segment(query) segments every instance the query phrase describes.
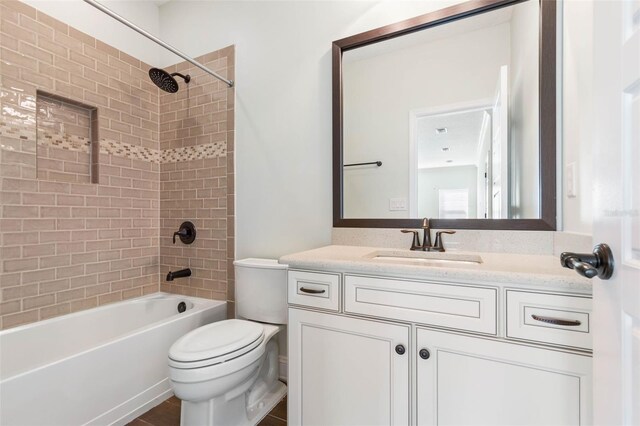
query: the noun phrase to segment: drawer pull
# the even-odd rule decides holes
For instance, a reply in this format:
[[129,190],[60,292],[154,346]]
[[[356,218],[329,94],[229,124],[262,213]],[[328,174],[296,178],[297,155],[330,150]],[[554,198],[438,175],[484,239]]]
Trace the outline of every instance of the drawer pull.
[[576,320],[568,320],[550,317],[540,316],[533,314],[531,316],[534,320],[547,323],[563,326],[580,326],[582,321]]
[[304,293],[313,294],[321,294],[326,292],[327,291],[323,289],[321,290],[313,289],[309,289],[304,287],[300,287],[299,290],[300,291]]

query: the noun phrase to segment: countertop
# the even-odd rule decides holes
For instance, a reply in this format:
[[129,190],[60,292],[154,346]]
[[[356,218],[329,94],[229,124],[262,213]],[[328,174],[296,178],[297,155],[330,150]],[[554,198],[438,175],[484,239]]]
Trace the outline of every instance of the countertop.
[[[357,273],[371,275],[426,279],[451,282],[470,283],[481,283],[503,287],[512,286],[523,286],[555,291],[588,294],[592,294],[592,282],[571,270],[561,267],[558,257],[547,255],[530,255],[503,253],[465,252],[460,251],[444,253],[459,256],[480,256],[483,263],[472,263],[428,265],[402,259],[402,263],[376,260],[372,259],[376,252],[387,254],[415,255],[420,256],[419,252],[373,247],[331,245],[316,249],[285,255],[279,259],[279,263],[287,264],[290,268],[338,272]],[[435,256],[442,255],[434,252]]]

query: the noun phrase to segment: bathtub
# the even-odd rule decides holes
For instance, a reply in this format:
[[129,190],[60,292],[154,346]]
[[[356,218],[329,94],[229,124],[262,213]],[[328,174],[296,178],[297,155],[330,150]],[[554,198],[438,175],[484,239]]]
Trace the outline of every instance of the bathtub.
[[[171,396],[167,362],[168,351],[173,342],[189,331],[202,325],[226,318],[226,302],[159,293],[18,327],[0,332],[0,425],[70,426],[87,424],[98,425],[124,424]],[[186,311],[178,313],[178,304],[185,301]]]

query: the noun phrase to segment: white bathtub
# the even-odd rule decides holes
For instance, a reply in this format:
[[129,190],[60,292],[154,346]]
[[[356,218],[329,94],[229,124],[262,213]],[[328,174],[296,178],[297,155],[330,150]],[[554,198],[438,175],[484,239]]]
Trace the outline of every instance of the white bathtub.
[[[167,355],[172,343],[187,332],[202,325],[226,318],[226,302],[158,293],[151,295],[18,327],[0,332],[0,425],[70,426],[88,424],[102,425],[125,424],[172,394],[168,380]],[[189,309],[179,314],[177,307],[180,302],[185,302]]]

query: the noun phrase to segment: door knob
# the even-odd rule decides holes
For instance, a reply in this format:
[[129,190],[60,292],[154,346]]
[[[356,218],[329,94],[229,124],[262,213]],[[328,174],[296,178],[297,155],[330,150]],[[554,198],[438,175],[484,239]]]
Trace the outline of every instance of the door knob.
[[563,252],[560,257],[561,265],[566,268],[573,269],[581,275],[588,278],[592,278],[597,276],[603,280],[607,280],[612,276],[614,268],[614,260],[612,252],[607,244],[602,243],[595,246],[592,253],[579,253]]
[[422,359],[426,359],[425,360],[430,358],[430,353],[428,349],[427,349],[424,348],[419,351],[419,355]]
[[403,355],[406,351],[405,347],[403,345],[399,344],[395,347],[396,354]]

